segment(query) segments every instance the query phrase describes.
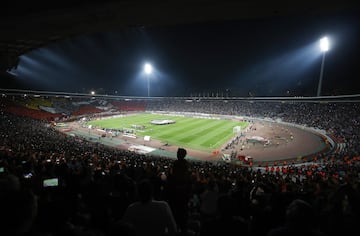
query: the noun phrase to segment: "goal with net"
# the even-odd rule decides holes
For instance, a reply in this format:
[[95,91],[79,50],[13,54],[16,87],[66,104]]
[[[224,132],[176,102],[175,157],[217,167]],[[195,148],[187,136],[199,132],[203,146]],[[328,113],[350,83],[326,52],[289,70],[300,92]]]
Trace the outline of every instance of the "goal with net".
[[241,131],[241,126],[235,126],[233,129],[233,133],[240,133]]

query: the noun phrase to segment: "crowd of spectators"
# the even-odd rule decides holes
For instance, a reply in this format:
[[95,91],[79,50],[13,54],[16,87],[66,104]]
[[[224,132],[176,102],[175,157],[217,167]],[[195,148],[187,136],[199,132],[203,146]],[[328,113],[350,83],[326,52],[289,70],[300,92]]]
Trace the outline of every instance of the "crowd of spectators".
[[[310,165],[293,165],[288,173],[265,172],[257,168],[244,167],[224,162],[207,162],[186,160],[186,150],[181,149],[177,160],[164,157],[146,155],[112,148],[60,133],[45,121],[37,120],[8,113],[1,105],[0,132],[0,205],[4,221],[0,221],[0,235],[43,235],[47,236],[68,235],[88,235],[92,236],[123,235],[146,235],[146,227],[159,226],[157,219],[137,214],[130,214],[132,208],[148,204],[154,207],[155,215],[168,215],[168,224],[161,231],[161,235],[213,235],[234,233],[240,235],[328,235],[349,234],[357,231],[357,223],[360,219],[360,163],[355,158],[359,156],[359,103],[299,103],[293,104],[256,102],[212,101],[187,103],[179,101],[160,102],[152,101],[147,104],[147,110],[199,112],[215,114],[227,114],[262,117],[281,118],[286,121],[318,127],[332,133],[347,143],[342,153],[331,154],[333,158],[323,157],[329,161],[318,160]],[[44,186],[44,180],[57,179],[55,186]],[[146,219],[151,222],[143,223],[141,219]]]

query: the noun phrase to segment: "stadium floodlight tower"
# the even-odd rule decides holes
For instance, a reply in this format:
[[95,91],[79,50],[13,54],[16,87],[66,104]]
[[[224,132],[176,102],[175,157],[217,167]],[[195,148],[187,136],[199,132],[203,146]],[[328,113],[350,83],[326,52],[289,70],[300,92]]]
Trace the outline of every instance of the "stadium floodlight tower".
[[147,89],[148,97],[150,97],[150,75],[152,72],[152,68],[151,64],[147,63],[146,63],[144,67],[144,70],[147,76]]
[[325,59],[325,55],[326,53],[329,49],[329,41],[327,37],[324,37],[320,39],[320,49],[323,54],[322,59],[320,74],[319,83],[318,81],[317,96],[319,97],[321,94],[321,90],[323,74]]

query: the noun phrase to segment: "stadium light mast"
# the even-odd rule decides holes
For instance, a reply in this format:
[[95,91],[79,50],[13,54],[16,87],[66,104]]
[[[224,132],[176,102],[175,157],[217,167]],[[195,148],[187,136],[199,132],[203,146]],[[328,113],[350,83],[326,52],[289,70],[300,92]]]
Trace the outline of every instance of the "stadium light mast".
[[147,63],[146,63],[144,67],[144,70],[147,76],[147,96],[150,97],[150,75],[152,72],[152,68],[151,64]]
[[323,54],[322,59],[320,74],[319,83],[318,81],[317,96],[319,97],[321,94],[321,90],[322,84],[323,74],[325,59],[325,55],[326,53],[329,49],[329,42],[327,37],[324,37],[320,39],[320,49]]

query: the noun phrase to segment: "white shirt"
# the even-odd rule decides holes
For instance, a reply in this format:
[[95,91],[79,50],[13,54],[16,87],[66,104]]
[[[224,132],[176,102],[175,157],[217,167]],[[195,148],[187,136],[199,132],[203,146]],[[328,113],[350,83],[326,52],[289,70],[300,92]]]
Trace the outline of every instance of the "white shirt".
[[159,201],[151,200],[150,202],[144,203],[140,202],[136,202],[128,206],[123,217],[123,220],[133,225],[137,236],[152,235],[160,236],[165,235],[175,235],[177,232],[177,227],[171,210],[167,202],[163,201]]

